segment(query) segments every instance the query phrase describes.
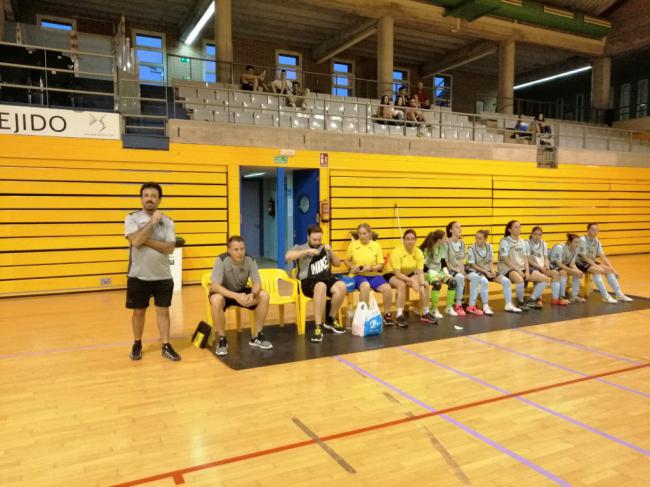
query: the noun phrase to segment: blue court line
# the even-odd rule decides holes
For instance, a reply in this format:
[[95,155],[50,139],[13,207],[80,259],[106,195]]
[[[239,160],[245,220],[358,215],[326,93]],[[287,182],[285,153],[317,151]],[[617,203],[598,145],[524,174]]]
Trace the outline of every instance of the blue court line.
[[[491,346],[528,359],[537,361],[562,370],[571,373],[585,377],[590,375],[580,371],[531,355],[500,345],[471,336],[466,336],[466,338]],[[650,398],[650,393],[638,390],[612,382],[605,379],[598,378],[594,380],[619,389],[628,392],[648,398]]]
[[[544,406],[527,398],[515,395],[515,399],[548,413],[591,432],[647,456],[650,456],[650,451],[607,433],[589,425]],[[497,386],[487,382],[430,358],[419,354],[404,347],[397,347],[397,348],[416,357],[459,375],[505,395],[511,395],[511,393]]]
[[[514,452],[458,421],[446,414],[440,414],[439,417],[456,426],[472,436],[484,442],[505,454],[536,471],[547,478],[562,486],[571,486],[568,482],[529,460]],[[407,399],[414,403],[431,412],[437,412],[437,410],[431,406],[401,390],[369,372],[359,366],[352,363],[340,356],[336,356],[337,360],[342,363]]]
[[595,348],[566,340],[527,330],[519,329],[514,329],[514,331],[525,334],[542,338],[547,340],[561,343],[571,347],[587,351],[632,364],[639,364],[643,363],[642,361],[634,360]]

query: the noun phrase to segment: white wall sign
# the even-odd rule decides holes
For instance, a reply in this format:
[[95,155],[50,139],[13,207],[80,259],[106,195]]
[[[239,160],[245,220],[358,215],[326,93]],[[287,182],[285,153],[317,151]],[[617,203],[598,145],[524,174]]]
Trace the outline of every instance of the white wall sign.
[[0,134],[33,135],[84,138],[113,139],[120,139],[120,122],[119,115],[114,113],[64,110],[32,107],[26,106],[0,105]]

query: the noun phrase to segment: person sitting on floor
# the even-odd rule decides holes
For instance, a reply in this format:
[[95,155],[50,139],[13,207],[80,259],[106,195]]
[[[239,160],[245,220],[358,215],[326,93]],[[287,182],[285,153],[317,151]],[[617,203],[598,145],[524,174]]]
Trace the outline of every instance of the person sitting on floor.
[[[269,301],[269,294],[261,288],[261,281],[257,265],[251,257],[245,254],[245,242],[241,236],[230,236],[227,242],[227,253],[217,256],[213,268],[211,278],[211,288],[209,294],[213,322],[216,327],[219,336],[215,353],[220,356],[228,354],[228,342],[225,335],[225,310],[232,305],[256,311],[254,328],[251,332],[250,346],[267,350],[272,348],[272,344],[266,340],[262,332],[264,322],[267,316]],[[253,287],[248,287],[249,278]]]
[[[307,243],[293,246],[285,255],[286,261],[297,261],[297,276],[300,281],[302,294],[313,299],[315,329],[309,340],[315,343],[319,343],[323,340],[321,326],[337,334],[345,334],[345,327],[337,320],[338,312],[347,294],[347,289],[345,283],[332,276],[331,265],[338,266],[342,263],[330,246],[322,243],[323,231],[319,225],[313,224],[307,227]],[[332,298],[328,316],[323,320],[325,314],[327,297]]]

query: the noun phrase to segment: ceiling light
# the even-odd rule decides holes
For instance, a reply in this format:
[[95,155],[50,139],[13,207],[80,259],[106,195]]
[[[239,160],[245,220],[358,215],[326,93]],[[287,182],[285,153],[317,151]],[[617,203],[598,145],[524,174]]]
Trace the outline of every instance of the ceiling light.
[[201,17],[198,22],[194,27],[184,42],[187,45],[191,45],[197,37],[205,25],[215,12],[215,2],[211,2],[204,13]]
[[255,172],[247,174],[246,174],[242,177],[247,178],[252,178],[262,176],[266,174],[265,172]]
[[572,70],[555,75],[548,77],[529,82],[514,86],[514,90],[515,90],[547,82],[556,79],[569,76],[592,69],[591,65],[583,67]]

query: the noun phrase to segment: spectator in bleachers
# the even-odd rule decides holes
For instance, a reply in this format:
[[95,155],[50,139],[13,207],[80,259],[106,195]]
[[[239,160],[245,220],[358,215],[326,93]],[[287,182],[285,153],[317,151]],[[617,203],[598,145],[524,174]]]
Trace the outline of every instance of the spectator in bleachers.
[[401,111],[397,111],[391,104],[391,101],[389,95],[383,95],[379,104],[376,115],[377,121],[379,123],[390,123],[386,121],[399,120],[403,120],[405,114]]
[[417,96],[413,95],[409,101],[408,108],[405,110],[406,114],[406,120],[409,122],[417,122],[422,123],[426,122],[426,120],[423,111],[419,108]]
[[534,122],[535,124],[535,132],[543,134],[551,134],[551,128],[550,124],[546,122],[545,118],[543,113],[539,113],[535,118]]
[[290,98],[293,104],[289,106],[297,107],[302,109],[306,109],[306,98],[310,97],[310,92],[309,88],[302,89],[301,84],[297,81],[293,81],[292,86],[292,91],[295,96]]
[[400,120],[401,120],[406,118],[408,101],[403,97],[397,97],[396,100],[395,109],[394,107],[395,112],[401,114]]
[[510,137],[514,139],[525,138],[532,138],[529,130],[529,126],[528,122],[524,121],[522,118],[522,114],[519,115],[514,128],[514,132]]
[[407,87],[406,85],[402,85],[399,89],[398,93],[395,97],[394,104],[396,106],[407,106],[408,102],[408,98]]
[[264,91],[264,80],[266,76],[266,71],[264,70],[259,74],[255,74],[253,65],[246,65],[245,72],[241,74],[240,79],[242,90],[251,91]]
[[419,81],[417,85],[417,89],[413,95],[417,98],[417,102],[420,108],[425,109],[430,109],[431,103],[428,97],[424,91],[424,86],[422,81]]
[[280,77],[275,79],[271,84],[271,89],[273,93],[284,95],[289,95],[293,94],[292,89],[292,83],[287,79],[286,70],[280,70]]

